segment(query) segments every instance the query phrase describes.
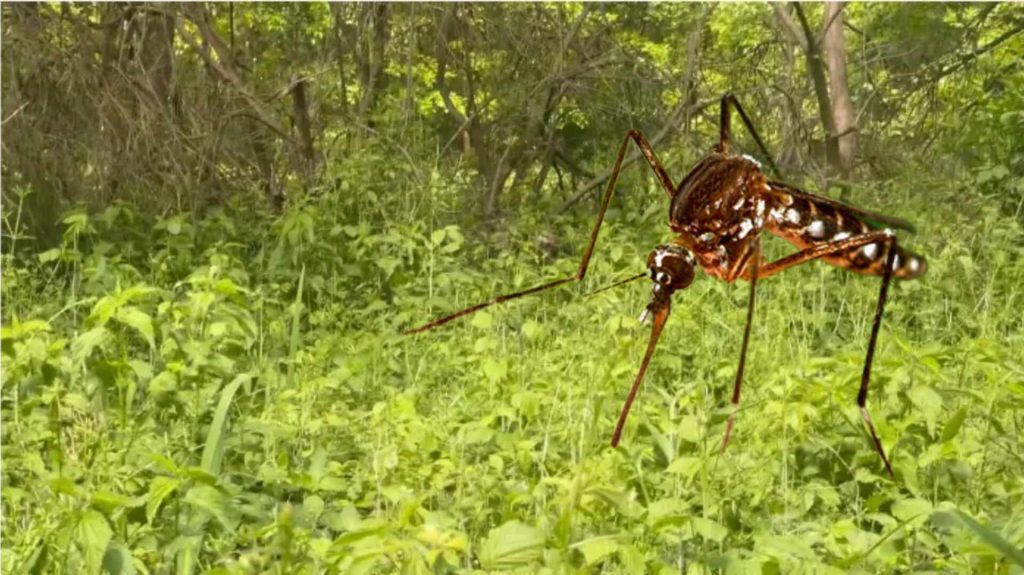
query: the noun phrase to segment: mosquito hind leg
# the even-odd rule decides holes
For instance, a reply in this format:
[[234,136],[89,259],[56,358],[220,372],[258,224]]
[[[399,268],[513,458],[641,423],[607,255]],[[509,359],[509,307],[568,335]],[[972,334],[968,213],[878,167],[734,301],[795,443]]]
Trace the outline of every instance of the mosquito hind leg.
[[724,154],[729,152],[729,146],[731,142],[731,107],[736,110],[745,126],[757,144],[767,163],[776,177],[782,177],[772,157],[752,122],[734,94],[728,93],[722,96],[720,116],[720,140],[715,150]]
[[866,403],[869,389],[870,376],[877,340],[894,266],[897,253],[897,240],[895,235],[889,234],[889,240],[887,244],[887,254],[884,272],[867,351],[857,402],[860,412],[869,430],[875,449],[882,459],[890,477],[895,477],[891,464],[885,453],[869,413],[866,407]]
[[890,476],[894,477],[893,469],[885,453],[866,405],[875,350],[889,288],[892,278],[898,252],[898,239],[890,230],[878,230],[841,240],[822,243],[805,249],[765,265],[760,271],[763,279],[792,267],[812,260],[855,250],[869,244],[880,243],[885,245],[883,256],[885,260],[881,286],[863,369],[857,402],[862,417],[868,429],[874,448],[881,458]]

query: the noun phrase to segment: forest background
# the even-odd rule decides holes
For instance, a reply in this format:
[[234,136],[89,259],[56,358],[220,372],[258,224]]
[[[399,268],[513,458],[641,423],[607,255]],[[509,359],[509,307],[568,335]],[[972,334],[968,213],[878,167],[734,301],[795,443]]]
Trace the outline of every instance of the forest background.
[[[527,573],[1021,572],[1024,567],[1024,289],[1024,7],[1012,4],[209,4],[5,3],[2,8],[3,571],[145,573],[460,573],[511,570]],[[617,148],[630,127],[644,131],[676,182],[716,141],[718,99],[733,91],[757,124],[786,180],[821,194],[913,221],[918,232],[900,239],[930,261],[924,278],[894,284],[882,329],[869,404],[897,474],[888,479],[861,424],[853,402],[879,282],[816,262],[762,282],[742,405],[730,451],[718,455],[745,312],[746,289],[703,277],[680,295],[620,448],[607,447],[617,410],[641,358],[648,331],[636,322],[650,290],[642,281],[586,299],[580,296],[643,267],[646,252],[669,237],[666,197],[632,149],[584,284],[507,305],[413,338],[398,332],[464,306],[573,272],[586,242]],[[763,156],[737,126],[740,151]],[[779,256],[792,248],[773,240],[767,252]]]

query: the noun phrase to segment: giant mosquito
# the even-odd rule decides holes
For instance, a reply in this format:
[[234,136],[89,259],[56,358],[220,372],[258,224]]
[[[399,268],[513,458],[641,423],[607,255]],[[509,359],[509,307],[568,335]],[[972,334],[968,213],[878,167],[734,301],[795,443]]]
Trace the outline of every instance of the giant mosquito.
[[[669,224],[676,237],[652,250],[647,259],[648,275],[653,281],[652,297],[641,318],[653,317],[650,339],[633,384],[627,396],[610,443],[617,447],[629,412],[671,310],[671,294],[692,284],[697,265],[710,275],[731,283],[741,278],[750,282],[746,321],[731,401],[732,409],[720,448],[723,452],[728,445],[738,405],[753,317],[757,282],[790,268],[817,259],[861,274],[883,277],[863,368],[857,403],[874,445],[890,476],[894,474],[866,407],[872,363],[891,278],[914,279],[926,271],[925,259],[899,246],[892,228],[913,231],[913,226],[904,220],[860,209],[766,178],[755,159],[730,152],[732,109],[737,112],[777,178],[779,173],[750,119],[734,95],[727,94],[721,98],[720,140],[710,153],[697,163],[676,187],[643,135],[635,129],[628,132],[621,145],[586,249],[575,275],[492,299],[403,332],[407,335],[423,332],[488,307],[584,279],[630,140],[636,142],[670,199]],[[763,260],[760,235],[763,229],[793,244],[799,251],[770,263]],[[612,287],[645,277],[645,272],[614,283]]]

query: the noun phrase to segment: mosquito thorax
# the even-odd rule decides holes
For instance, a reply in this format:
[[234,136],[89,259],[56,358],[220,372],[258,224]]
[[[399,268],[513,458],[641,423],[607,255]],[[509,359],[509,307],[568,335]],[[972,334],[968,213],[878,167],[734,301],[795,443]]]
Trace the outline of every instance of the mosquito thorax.
[[696,260],[691,251],[685,247],[673,244],[664,244],[659,246],[649,254],[647,261],[651,279],[654,283],[654,295],[669,295],[677,290],[686,288],[692,283],[695,273]]

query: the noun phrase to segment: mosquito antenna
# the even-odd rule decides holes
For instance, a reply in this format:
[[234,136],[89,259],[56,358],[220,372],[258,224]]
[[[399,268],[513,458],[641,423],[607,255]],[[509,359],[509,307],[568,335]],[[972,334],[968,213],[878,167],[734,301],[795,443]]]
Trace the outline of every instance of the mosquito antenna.
[[590,298],[604,292],[641,278],[647,277],[648,273],[644,272],[644,273],[637,274],[617,281],[609,285],[600,288],[585,295],[584,298]]
[[402,335],[410,335],[424,332],[480,310],[509,301],[558,287],[569,283],[583,280],[585,276],[596,245],[599,232],[610,202],[624,159],[630,140],[634,140],[660,181],[667,194],[672,197],[675,187],[667,173],[658,160],[645,137],[638,130],[630,130],[621,143],[612,172],[608,179],[607,187],[602,197],[598,215],[590,236],[589,242],[584,252],[577,271],[574,275],[510,294],[505,294],[434,320],[426,324],[403,331]]
[[669,298],[665,298],[664,303],[655,310],[651,334],[645,354],[634,382],[624,404],[611,440],[611,447],[617,447],[629,413],[643,379],[664,326],[670,314],[671,303]]

